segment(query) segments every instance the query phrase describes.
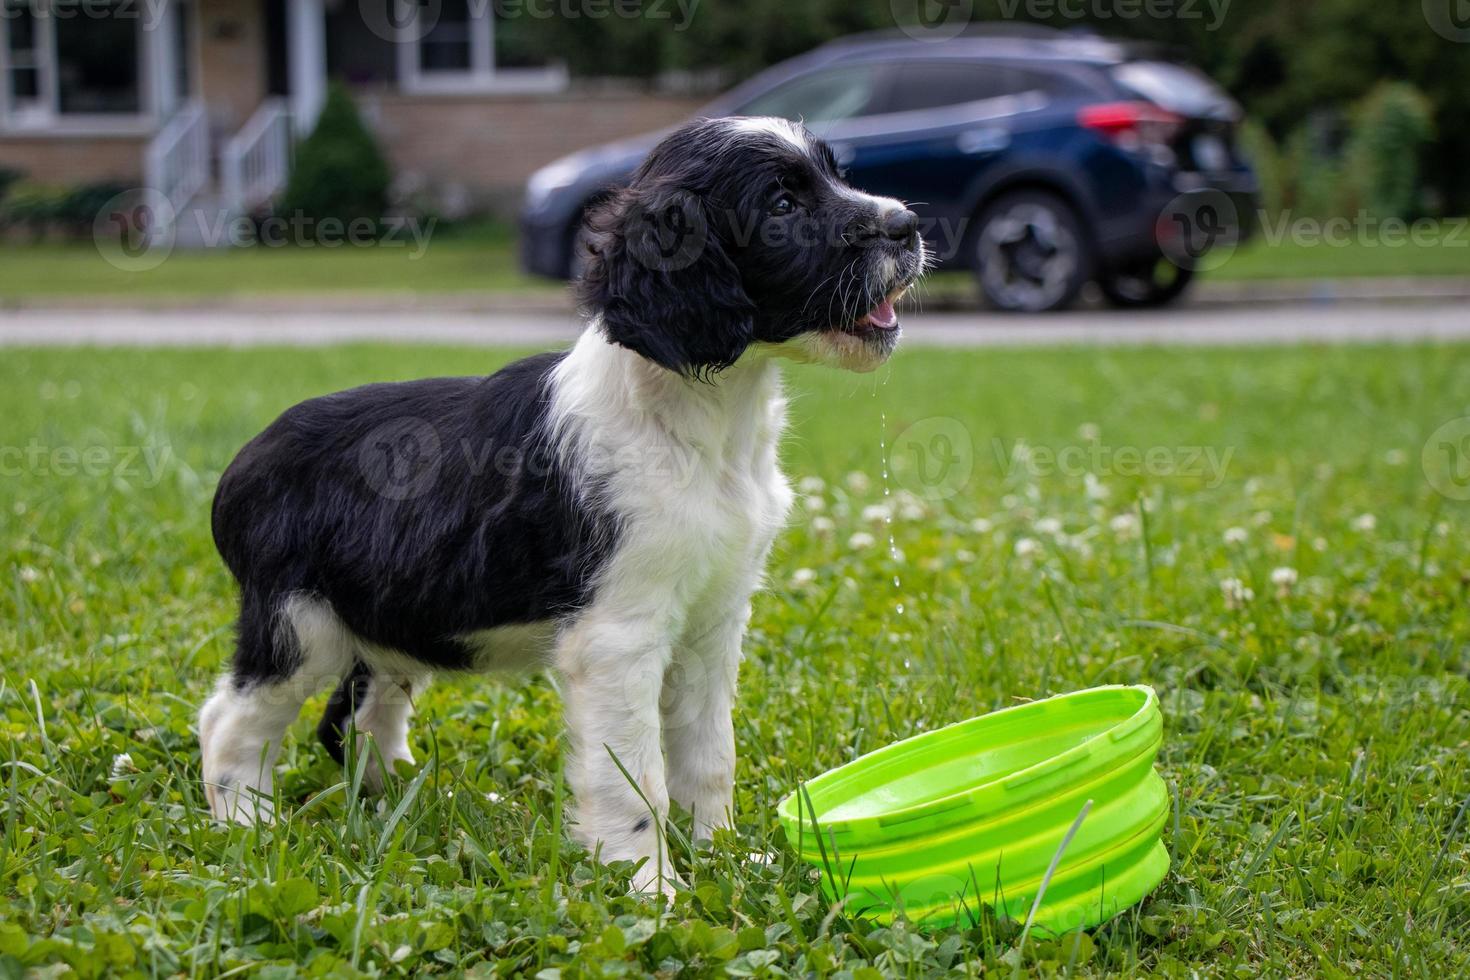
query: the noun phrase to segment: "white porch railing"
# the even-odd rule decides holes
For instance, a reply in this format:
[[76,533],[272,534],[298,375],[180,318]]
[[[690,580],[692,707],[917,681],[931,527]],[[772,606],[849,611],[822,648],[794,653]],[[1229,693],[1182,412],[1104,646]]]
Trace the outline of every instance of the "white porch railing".
[[145,182],[148,188],[161,194],[172,207],[175,215],[208,183],[210,166],[208,121],[203,103],[197,100],[189,100],[176,112],[151,140],[145,154]]
[[226,208],[233,214],[242,213],[268,199],[285,184],[290,170],[292,139],[289,113],[284,99],[272,98],[263,102],[249,120],[223,147],[220,160],[221,174],[221,190]]

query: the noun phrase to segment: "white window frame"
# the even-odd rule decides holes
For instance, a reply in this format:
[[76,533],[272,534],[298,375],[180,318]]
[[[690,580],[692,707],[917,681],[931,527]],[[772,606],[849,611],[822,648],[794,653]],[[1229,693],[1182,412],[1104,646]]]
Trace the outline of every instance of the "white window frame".
[[[160,109],[168,110],[179,99],[170,97],[162,86],[175,86],[177,73],[168,69],[174,64],[174,50],[163,51],[162,46],[175,44],[176,20],[169,20],[169,29],[146,31],[142,5],[135,4],[133,8],[139,15],[135,22],[138,64],[139,111],[132,113],[113,113],[74,114],[61,112],[57,72],[55,18],[35,0],[26,0],[38,8],[35,21],[37,64],[43,106],[38,110],[21,115],[15,112],[12,102],[9,54],[9,17],[0,16],[0,131],[13,135],[75,135],[80,136],[145,135],[155,130],[162,121]],[[174,0],[163,0],[164,18],[175,18]]]
[[569,82],[565,65],[555,64],[537,68],[497,69],[494,63],[495,4],[489,0],[469,0],[468,7],[471,47],[471,65],[467,71],[424,70],[422,66],[421,34],[415,19],[424,12],[423,6],[410,0],[394,0],[399,5],[394,22],[401,25],[396,45],[398,84],[401,91],[413,95],[512,93],[549,93],[564,90]]

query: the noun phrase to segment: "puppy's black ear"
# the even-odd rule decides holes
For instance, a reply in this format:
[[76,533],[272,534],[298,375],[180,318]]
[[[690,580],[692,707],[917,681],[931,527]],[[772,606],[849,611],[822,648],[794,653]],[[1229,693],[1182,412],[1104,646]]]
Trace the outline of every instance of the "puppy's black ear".
[[700,378],[734,364],[752,340],[756,310],[720,237],[726,225],[696,196],[684,190],[644,186],[623,191],[589,216],[585,272],[578,287],[579,298],[590,313],[599,317],[607,338],[671,370]]

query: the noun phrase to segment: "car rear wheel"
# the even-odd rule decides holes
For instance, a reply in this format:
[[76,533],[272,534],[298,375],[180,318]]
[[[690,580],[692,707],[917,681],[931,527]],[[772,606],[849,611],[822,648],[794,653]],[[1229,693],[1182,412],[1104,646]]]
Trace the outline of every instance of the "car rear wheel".
[[1091,263],[1090,248],[1076,213],[1062,198],[1046,192],[1029,190],[1006,193],[981,209],[973,252],[975,273],[986,299],[997,309],[1014,312],[1041,312],[1065,308],[1073,302],[1088,279]]
[[1142,308],[1162,306],[1174,301],[1188,288],[1194,276],[1193,270],[1180,267],[1164,257],[1160,256],[1112,271],[1100,278],[1098,284],[1109,303],[1119,308]]

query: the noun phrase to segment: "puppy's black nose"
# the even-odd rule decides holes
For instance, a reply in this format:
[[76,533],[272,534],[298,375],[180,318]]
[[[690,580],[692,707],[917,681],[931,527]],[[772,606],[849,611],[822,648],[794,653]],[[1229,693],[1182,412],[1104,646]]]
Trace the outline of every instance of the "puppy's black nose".
[[916,236],[918,228],[918,217],[913,211],[906,209],[901,209],[888,212],[881,220],[881,229],[884,236],[893,241],[905,242],[910,241]]

